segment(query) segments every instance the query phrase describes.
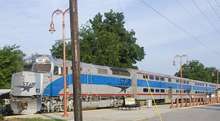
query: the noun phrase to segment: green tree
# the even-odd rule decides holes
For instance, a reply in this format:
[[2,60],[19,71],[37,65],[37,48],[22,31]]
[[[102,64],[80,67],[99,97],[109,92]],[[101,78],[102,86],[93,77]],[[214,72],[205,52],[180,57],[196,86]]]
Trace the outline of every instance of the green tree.
[[16,72],[22,71],[23,69],[24,62],[23,61],[24,54],[20,49],[19,51],[19,46],[13,45],[11,46],[5,46],[2,48],[0,48],[0,88],[10,88],[11,78],[12,74]]
[[[80,41],[81,61],[83,62],[96,64],[101,65],[121,67],[134,67],[133,64],[135,64],[143,59],[144,59],[145,54],[144,52],[144,48],[139,46],[136,42],[135,32],[131,29],[130,31],[125,28],[125,24],[124,17],[123,13],[119,12],[113,12],[113,10],[110,10],[110,11],[103,14],[99,13],[92,19],[89,20],[88,25],[83,26],[80,31]],[[58,58],[62,58],[62,44],[58,42],[52,46],[51,52],[54,57]],[[70,43],[67,43],[67,48],[68,57],[66,58],[70,59],[71,58],[71,54]]]
[[[216,68],[212,67],[206,67],[201,63],[197,60],[193,60],[188,63],[189,64],[185,64],[182,66],[183,72],[183,77],[186,78],[197,80],[208,82],[211,82],[216,83],[217,75],[216,71],[217,72]],[[180,71],[179,71],[174,75],[180,77]]]

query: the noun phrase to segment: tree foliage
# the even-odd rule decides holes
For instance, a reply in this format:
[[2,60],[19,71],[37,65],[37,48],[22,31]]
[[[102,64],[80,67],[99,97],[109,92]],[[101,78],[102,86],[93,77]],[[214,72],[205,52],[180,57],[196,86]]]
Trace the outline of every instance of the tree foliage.
[[[193,60],[191,61],[187,64],[185,64],[182,66],[183,70],[183,77],[186,78],[197,80],[208,82],[216,83],[217,81],[217,69],[214,67],[206,67],[201,63],[197,60]],[[179,77],[180,77],[180,71],[178,71],[175,75]]]
[[[138,62],[136,61],[140,61],[145,58],[144,57],[145,53],[144,52],[144,48],[139,46],[136,42],[135,32],[132,30],[128,31],[125,27],[125,24],[124,17],[123,13],[117,12],[113,12],[113,10],[110,10],[110,11],[103,14],[99,13],[92,19],[89,20],[88,25],[83,26],[80,31],[80,43],[81,61],[84,62],[102,65],[121,67],[135,67],[132,65]],[[58,58],[62,58],[62,43],[57,42],[52,47],[51,52],[54,57]],[[70,43],[67,43],[67,48],[68,57],[66,58],[70,59],[71,58],[71,54]]]
[[5,46],[2,48],[0,48],[0,88],[10,88],[11,78],[12,74],[16,72],[22,71],[23,69],[24,62],[23,61],[24,54],[20,49],[19,51],[19,46],[13,45],[11,46]]

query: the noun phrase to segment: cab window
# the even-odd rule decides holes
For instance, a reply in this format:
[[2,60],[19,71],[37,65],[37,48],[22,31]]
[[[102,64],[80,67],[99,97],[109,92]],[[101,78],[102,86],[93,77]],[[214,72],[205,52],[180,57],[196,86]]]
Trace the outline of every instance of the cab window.
[[51,70],[51,64],[34,64],[32,70],[34,71],[32,72],[45,73],[49,73]]

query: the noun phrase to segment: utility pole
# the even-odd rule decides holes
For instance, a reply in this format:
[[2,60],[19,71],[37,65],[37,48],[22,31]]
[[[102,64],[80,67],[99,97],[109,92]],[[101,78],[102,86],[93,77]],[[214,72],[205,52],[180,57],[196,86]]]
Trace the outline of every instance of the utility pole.
[[77,0],[69,0],[70,22],[71,37],[72,55],[72,71],[73,78],[72,76],[73,82],[73,90],[74,108],[74,121],[82,121],[82,110],[81,95],[81,91],[80,74],[80,53],[79,44],[78,27],[78,7]]

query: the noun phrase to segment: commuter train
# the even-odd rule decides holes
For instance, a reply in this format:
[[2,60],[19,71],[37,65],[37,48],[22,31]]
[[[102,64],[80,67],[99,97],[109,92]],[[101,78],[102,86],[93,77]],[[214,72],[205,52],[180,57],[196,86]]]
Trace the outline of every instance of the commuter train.
[[[134,97],[140,103],[146,102],[146,100],[151,99],[151,93],[156,100],[168,103],[179,95],[181,90],[183,97],[196,96],[201,96],[214,94],[218,86],[216,84],[199,81],[167,75],[163,74],[155,73],[133,69],[117,68],[113,67],[94,65],[95,64],[80,63],[80,71],[81,73],[80,78],[82,90],[82,104],[83,108],[92,108],[115,107],[121,106],[123,103],[123,97]],[[10,97],[10,104],[14,114],[31,114],[36,113],[40,111],[47,112],[54,112],[63,111],[63,86],[64,88],[62,72],[63,72],[62,60],[53,58],[47,55],[41,55],[36,58],[33,63],[30,71],[24,71],[17,73],[13,74],[12,79]],[[71,67],[72,65],[71,61],[66,61],[67,69],[67,83],[68,105],[68,110],[73,110],[72,81]]]

